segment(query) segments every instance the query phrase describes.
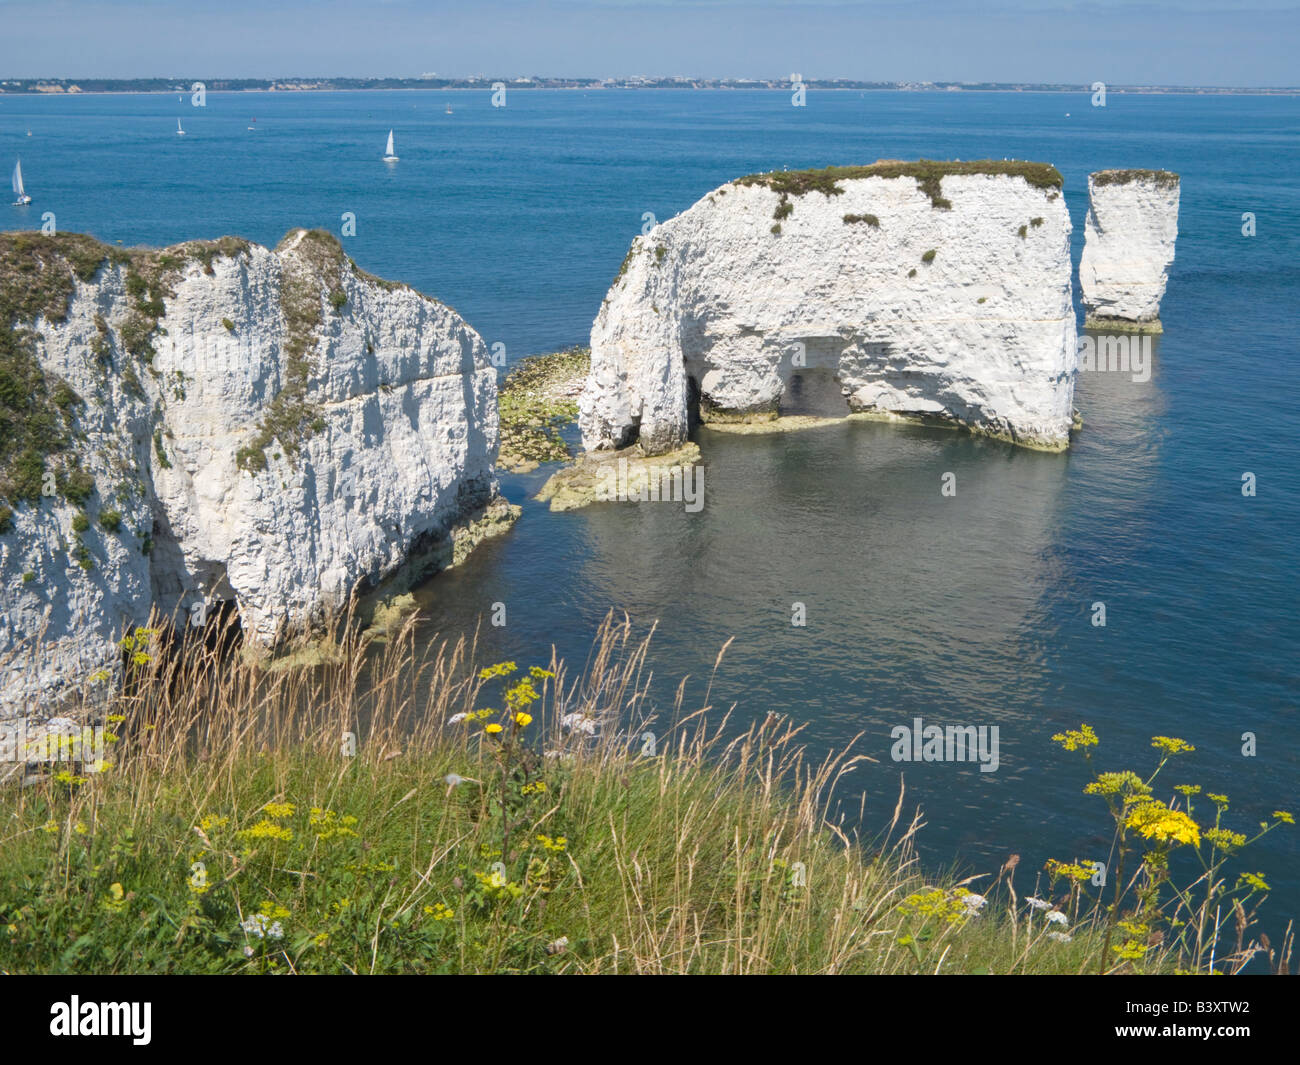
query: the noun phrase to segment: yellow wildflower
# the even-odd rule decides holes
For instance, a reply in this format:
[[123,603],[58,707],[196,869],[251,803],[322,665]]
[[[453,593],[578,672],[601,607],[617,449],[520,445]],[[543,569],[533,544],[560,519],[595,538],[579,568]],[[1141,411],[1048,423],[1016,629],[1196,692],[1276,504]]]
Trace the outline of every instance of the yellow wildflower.
[[125,895],[121,883],[115,882],[110,885],[107,899],[103,900],[102,907],[108,912],[119,912],[124,908],[125,902]]
[[1199,845],[1201,832],[1193,819],[1183,812],[1173,810],[1158,801],[1148,801],[1134,808],[1129,814],[1125,824],[1145,838],[1166,842]]
[[475,876],[488,898],[500,900],[507,900],[517,898],[524,893],[522,886],[506,879],[499,870],[494,870],[489,874],[476,872]]
[[440,902],[432,906],[427,905],[423,907],[423,912],[431,917],[436,921],[448,920],[454,918],[454,910]]
[[289,828],[276,824],[272,821],[263,819],[248,829],[240,831],[238,835],[243,838],[250,840],[268,839],[287,842],[293,839],[293,833]]
[[1215,847],[1222,850],[1229,851],[1245,845],[1248,838],[1243,834],[1220,828],[1209,828],[1204,833],[1204,837]]
[[1295,817],[1290,813],[1285,811],[1272,811],[1272,817],[1283,823],[1290,824],[1295,824]]
[[1169,755],[1196,751],[1194,747],[1182,739],[1163,736],[1152,737],[1152,746]]
[[522,728],[528,726],[533,720],[532,715],[524,712],[519,712],[514,715],[514,720],[517,725]]
[[502,726],[496,723],[492,723],[485,726],[485,732],[489,734],[494,734],[502,732]]
[[928,888],[913,893],[902,900],[897,908],[899,913],[905,915],[913,914],[923,917],[934,917],[950,924],[958,924],[971,915],[970,908],[965,900],[966,892],[960,889],[946,890],[939,888]]
[[1054,859],[1049,859],[1045,867],[1053,879],[1063,876],[1080,882],[1091,879],[1095,872],[1093,868],[1074,863],[1064,863]]
[[1255,891],[1269,891],[1270,887],[1260,873],[1251,873],[1247,872],[1240,875],[1236,886],[1240,887],[1244,883],[1250,887]]
[[508,690],[505,695],[506,704],[511,710],[518,711],[524,709],[540,698],[530,679],[524,678],[519,681]]
[[1133,772],[1128,770],[1119,772],[1107,772],[1099,774],[1096,779],[1084,788],[1084,794],[1101,795],[1114,795],[1121,794],[1126,796],[1147,795],[1152,790]]
[[1082,724],[1079,730],[1068,730],[1063,733],[1056,734],[1051,737],[1053,741],[1059,743],[1067,752],[1097,745],[1099,741],[1095,732],[1092,727],[1086,724]]
[[55,834],[59,832],[61,828],[60,822],[50,819],[42,827],[43,831],[48,834]]
[[277,819],[281,819],[289,817],[293,815],[295,808],[292,803],[285,803],[269,802],[262,809],[270,818]]
[[505,676],[515,672],[518,668],[514,661],[500,663],[480,670],[479,675],[479,680],[487,680],[499,676]]

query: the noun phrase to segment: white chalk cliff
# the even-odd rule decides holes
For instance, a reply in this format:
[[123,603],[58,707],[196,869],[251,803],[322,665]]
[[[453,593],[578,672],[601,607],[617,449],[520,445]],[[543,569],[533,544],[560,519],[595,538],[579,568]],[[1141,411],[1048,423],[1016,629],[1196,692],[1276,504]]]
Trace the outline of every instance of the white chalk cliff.
[[685,439],[695,406],[704,421],[772,418],[787,409],[791,382],[817,372],[832,380],[847,413],[947,421],[1035,448],[1062,449],[1069,445],[1076,352],[1069,242],[1071,227],[1057,170],[1043,164],[1004,162],[919,162],[756,175],[724,185],[636,240],[594,323],[591,336],[591,369],[580,403],[580,424],[586,449],[616,448],[638,441],[648,453],[667,451]]
[[1139,170],[1104,170],[1089,175],[1090,204],[1085,225],[1085,243],[1079,267],[1080,290],[1090,324],[1104,325],[1107,321],[1137,323],[1159,328],[1159,308],[1165,292],[1169,266],[1174,261],[1178,222],[1180,183],[1178,175],[1165,171]]
[[[0,705],[23,705],[118,665],[123,629],[145,624],[153,604],[184,619],[203,618],[219,601],[236,605],[245,639],[268,645],[283,631],[307,627],[326,610],[399,569],[413,555],[464,554],[458,537],[502,518],[494,471],[498,439],[496,375],[481,337],[452,309],[403,285],[380,281],[357,269],[329,234],[297,229],[275,251],[229,238],[149,252],[112,250],[81,236],[0,235],[0,308],[4,375],[28,380],[27,394],[0,394],[0,412],[13,434],[4,449],[0,535]],[[29,653],[39,634],[43,652]]]

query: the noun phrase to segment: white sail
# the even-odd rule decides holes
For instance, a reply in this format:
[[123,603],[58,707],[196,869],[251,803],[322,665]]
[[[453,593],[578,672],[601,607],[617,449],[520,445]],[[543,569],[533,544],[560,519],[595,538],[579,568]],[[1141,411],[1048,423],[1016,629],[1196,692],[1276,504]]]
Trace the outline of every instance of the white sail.
[[22,175],[20,161],[17,161],[13,172],[12,181],[13,192],[20,198],[25,196],[25,192]]
[[390,128],[388,135],[385,156],[388,157],[395,157],[393,132]]

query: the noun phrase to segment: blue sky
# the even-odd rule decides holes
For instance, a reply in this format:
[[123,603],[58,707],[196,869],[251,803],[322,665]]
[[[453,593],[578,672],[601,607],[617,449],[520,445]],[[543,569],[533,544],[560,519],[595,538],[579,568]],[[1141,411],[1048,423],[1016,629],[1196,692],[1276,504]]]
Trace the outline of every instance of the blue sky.
[[206,2],[48,0],[0,0],[0,77],[71,76],[344,76],[444,74],[649,75],[852,77],[868,80],[976,80],[1135,84],[1275,86],[1300,84],[1300,4],[1278,0],[1151,0],[1147,3],[992,0],[914,0],[910,3],[851,0],[533,0],[366,0],[212,0]]

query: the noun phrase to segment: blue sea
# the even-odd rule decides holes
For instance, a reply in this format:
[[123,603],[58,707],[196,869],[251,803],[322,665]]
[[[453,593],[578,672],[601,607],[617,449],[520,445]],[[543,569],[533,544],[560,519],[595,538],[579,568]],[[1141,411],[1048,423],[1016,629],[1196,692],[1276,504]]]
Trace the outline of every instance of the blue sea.
[[[50,210],[61,230],[150,246],[233,233],[272,245],[294,225],[339,229],[345,211],[358,220],[344,246],[363,268],[444,299],[513,360],[585,341],[603,295],[648,215],[665,220],[726,180],[754,171],[905,158],[1020,158],[1050,162],[1063,172],[1078,263],[1090,171],[1106,167],[1166,168],[1182,174],[1180,231],[1150,381],[1114,373],[1081,373],[1074,399],[1086,422],[1068,455],[1044,455],[937,429],[854,423],[774,437],[698,436],[706,464],[705,508],[609,505],[556,515],[530,499],[550,470],[501,477],[505,494],[525,510],[514,531],[420,588],[427,637],[472,629],[497,601],[507,604],[507,626],[482,629],[487,653],[532,663],[557,652],[580,666],[597,625],[611,607],[658,629],[652,663],[663,706],[683,674],[698,701],[722,643],[732,637],[709,700],[741,723],[777,710],[802,723],[813,754],[845,746],[872,757],[840,790],[869,836],[888,821],[903,776],[908,804],[924,809],[921,855],[930,866],[991,873],[1016,852],[1022,892],[1047,858],[1104,859],[1110,835],[1101,800],[1081,795],[1086,769],[1049,737],[1086,721],[1100,734],[1096,769],[1151,767],[1153,735],[1178,735],[1197,747],[1164,770],[1160,795],[1185,782],[1231,796],[1225,824],[1248,833],[1275,809],[1295,810],[1300,748],[1297,589],[1300,230],[1300,97],[1109,94],[1105,108],[1081,94],[815,92],[797,109],[784,91],[514,91],[495,109],[487,92],[208,94],[204,108],[176,96],[0,97],[0,165],[21,156],[32,207],[5,209],[5,228],[37,228]],[[999,726],[1001,765],[893,762],[891,730],[919,718],[926,724]],[[1262,872],[1273,888],[1262,927],[1275,941],[1300,908],[1300,828],[1280,829],[1252,847],[1233,868]],[[958,495],[940,496],[941,473],[956,472]],[[379,161],[391,127],[400,163]],[[792,602],[806,604],[807,626],[791,625]],[[1243,473],[1255,474],[1256,495],[1242,495]],[[1243,235],[1243,213],[1255,215],[1255,236]],[[1093,625],[1096,602],[1105,603],[1106,626]]]

